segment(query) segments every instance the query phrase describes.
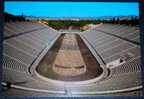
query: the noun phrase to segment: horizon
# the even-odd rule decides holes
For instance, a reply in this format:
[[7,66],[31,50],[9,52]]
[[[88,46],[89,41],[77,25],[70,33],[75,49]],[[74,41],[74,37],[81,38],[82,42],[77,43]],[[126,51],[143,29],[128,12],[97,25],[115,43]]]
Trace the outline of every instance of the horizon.
[[[111,16],[139,16],[139,14],[138,3],[118,3],[112,2],[114,3],[104,2],[5,2],[5,6],[4,11],[10,14],[16,15],[20,15],[29,16],[38,17],[43,18],[41,17],[54,18],[90,18],[94,18]],[[37,13],[38,12],[40,13]]]

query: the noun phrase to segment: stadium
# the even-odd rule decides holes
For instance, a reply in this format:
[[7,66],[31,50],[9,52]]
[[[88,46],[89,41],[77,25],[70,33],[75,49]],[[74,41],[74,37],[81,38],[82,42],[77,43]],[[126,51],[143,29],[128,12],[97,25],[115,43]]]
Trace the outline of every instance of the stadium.
[[142,96],[141,66],[140,68],[140,33],[138,27],[133,20],[129,25],[124,24],[120,24],[124,21],[119,21],[122,22],[114,25],[115,21],[111,22],[101,22],[86,30],[82,31],[76,31],[70,27],[67,29],[61,31],[49,26],[42,20],[26,20],[21,16],[17,17],[9,14],[5,14],[5,18],[3,42],[3,76],[2,83],[3,89],[2,94],[9,96],[58,96],[62,97],[85,96],[93,96],[100,95],[109,96],[127,95]]

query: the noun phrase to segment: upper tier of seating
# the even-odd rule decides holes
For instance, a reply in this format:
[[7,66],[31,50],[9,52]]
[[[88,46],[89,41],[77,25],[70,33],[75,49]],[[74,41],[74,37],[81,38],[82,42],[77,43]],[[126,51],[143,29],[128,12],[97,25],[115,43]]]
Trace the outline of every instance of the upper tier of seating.
[[5,34],[4,32],[4,38],[7,38],[12,36],[19,35],[24,33],[28,33],[29,32],[34,31],[45,28],[45,26],[41,24],[34,22],[7,22],[6,24],[5,22],[4,29]]
[[[140,63],[140,48],[139,44],[136,44],[127,40],[123,39],[124,38],[128,37],[129,40],[129,36],[128,35],[132,34],[132,32],[137,31],[138,31],[136,27],[132,27],[128,26],[118,25],[104,24],[91,30],[88,30],[81,34],[81,36],[82,38],[87,40],[87,41],[91,46],[97,54],[99,54],[100,59],[103,60],[104,63],[110,70],[111,75],[118,75],[123,73],[134,72],[138,72],[141,70]],[[120,32],[121,28],[123,29],[127,29],[127,33],[126,31],[121,31]],[[139,36],[139,32],[137,32],[137,34],[133,37],[137,37]],[[118,35],[120,34],[124,33],[123,34],[125,35]],[[103,31],[98,31],[101,29]],[[117,35],[121,37],[114,36]],[[130,31],[128,30],[131,30],[131,32]],[[110,35],[113,34],[115,35]],[[131,38],[130,40],[132,40]],[[107,33],[108,32],[110,33]]]
[[[38,23],[30,22],[18,22],[14,23],[10,22],[5,24],[4,36],[6,37],[11,36],[9,39],[4,39],[3,44],[3,67],[5,68],[9,68],[18,70],[23,72],[27,72],[28,69],[27,68],[31,65],[44,49],[48,47],[51,42],[56,38],[59,37],[60,34],[56,31],[49,27]],[[13,36],[11,35],[14,35],[17,34],[17,36]],[[34,30],[36,31],[31,31]],[[7,32],[8,31],[10,32]],[[27,33],[24,33],[25,32]]]
[[[111,62],[119,59],[122,59],[126,58],[126,60],[129,60],[140,56],[140,46],[136,44],[123,39],[115,36],[113,36],[104,32],[100,31],[99,31],[96,29],[100,27],[98,27],[92,30],[87,31],[81,34],[89,43],[101,57],[105,64],[107,64]],[[132,32],[128,32],[127,35],[131,33]],[[113,28],[115,29],[114,27],[116,27],[115,25]],[[116,30],[119,31],[119,30],[120,29]],[[139,33],[136,34],[139,35]],[[121,27],[120,25],[119,27]],[[106,28],[108,28],[107,26]],[[134,28],[133,26],[132,28]],[[112,33],[114,33],[113,31]],[[118,32],[117,34],[119,34]],[[111,31],[111,28],[110,29]]]
[[127,39],[134,42],[139,43],[140,43],[140,32],[138,27],[133,27],[135,26],[131,27],[133,26],[119,25],[107,24],[103,24],[101,25],[95,29],[98,30],[112,34],[122,38]]

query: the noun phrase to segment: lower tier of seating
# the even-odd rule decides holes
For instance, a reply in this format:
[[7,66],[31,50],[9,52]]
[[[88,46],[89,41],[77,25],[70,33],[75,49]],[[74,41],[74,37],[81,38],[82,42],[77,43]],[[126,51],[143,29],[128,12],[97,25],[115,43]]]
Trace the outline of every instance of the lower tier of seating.
[[[76,96],[87,95],[106,95],[110,94],[114,95],[119,94],[119,95],[123,93],[129,93],[133,92],[138,91],[138,92],[137,96],[139,94],[142,88],[141,81],[138,79],[141,79],[140,72],[134,73],[125,73],[109,77],[99,82],[92,83],[88,84],[80,85],[69,85],[63,84],[65,85],[53,84],[55,83],[41,81],[40,79],[35,79],[31,76],[26,75],[20,72],[15,72],[17,75],[17,76],[12,73],[15,71],[7,70],[9,69],[4,69],[5,72],[7,72],[7,75],[3,76],[10,77],[5,79],[9,80],[7,83],[11,81],[10,86],[9,84],[9,89],[7,88],[6,87],[6,83],[3,83],[4,87],[5,85],[5,92],[3,92],[4,95],[19,95],[26,96],[24,95],[31,96],[39,95],[42,96],[58,96],[56,95],[63,96],[73,96],[78,95]],[[16,76],[18,78],[16,82],[15,80]],[[16,93],[15,92],[19,90],[18,94]],[[29,94],[26,93],[29,92]],[[25,76],[24,78],[22,77]],[[16,91],[14,92],[11,91]],[[22,93],[23,91],[23,95]]]

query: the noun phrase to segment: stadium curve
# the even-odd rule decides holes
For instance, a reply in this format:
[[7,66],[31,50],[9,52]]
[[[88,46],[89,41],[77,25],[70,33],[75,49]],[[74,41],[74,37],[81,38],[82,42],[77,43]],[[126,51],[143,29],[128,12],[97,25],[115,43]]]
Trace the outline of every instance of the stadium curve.
[[[140,45],[130,42],[128,40],[139,43],[139,32],[136,27],[132,26],[121,25],[107,24],[102,24],[95,28],[90,30],[75,34],[69,33],[64,34],[55,30],[48,26],[35,22],[6,22],[4,34],[4,38],[12,37],[8,39],[4,39],[3,44],[4,48],[3,57],[3,79],[2,83],[3,87],[2,95],[8,95],[12,96],[17,95],[40,95],[48,96],[46,95],[55,96],[59,95],[62,96],[70,96],[95,95],[118,95],[122,94],[126,95],[128,93],[135,92],[131,95],[141,95],[142,84],[140,70],[141,72],[140,61]],[[52,61],[52,67],[54,63],[65,64],[61,66],[69,66],[67,64],[72,61],[77,61],[80,57],[80,61],[74,63],[73,65],[78,64],[88,66],[85,68],[92,67],[91,71],[87,72],[87,71],[82,74],[78,75],[74,76],[60,77],[57,73],[57,78],[54,73],[54,72],[44,64],[40,64],[45,60],[45,57],[48,61]],[[66,42],[62,43],[65,35],[75,35],[75,40],[72,36],[72,43],[71,40],[67,45]],[[69,49],[75,53],[66,55],[65,61],[61,60],[61,61],[57,60],[59,56],[64,58]],[[47,67],[42,69],[42,71],[45,71],[49,74],[54,74],[46,76],[36,68],[41,68],[41,66]],[[112,34],[112,35],[99,31],[97,29],[105,31]],[[68,69],[73,73],[77,68]],[[129,40],[122,39],[117,36],[124,38],[129,39]],[[68,44],[72,44],[75,46],[69,46]],[[62,50],[65,54],[60,54]],[[64,69],[59,67],[60,71]],[[86,72],[89,76],[84,75]],[[19,26],[19,29],[14,27]],[[113,37],[113,34],[118,35]],[[79,56],[73,56],[77,54]],[[81,72],[81,69],[77,70]],[[80,78],[75,79],[78,76]],[[19,83],[23,81],[25,83]],[[56,53],[53,54],[54,50]],[[12,35],[17,35],[16,37]],[[61,40],[59,43],[59,38]],[[49,69],[49,72],[46,71]],[[29,94],[26,92],[29,91]],[[30,31],[30,33],[27,32]],[[82,71],[84,67],[83,66]]]

